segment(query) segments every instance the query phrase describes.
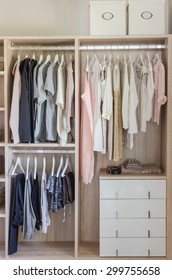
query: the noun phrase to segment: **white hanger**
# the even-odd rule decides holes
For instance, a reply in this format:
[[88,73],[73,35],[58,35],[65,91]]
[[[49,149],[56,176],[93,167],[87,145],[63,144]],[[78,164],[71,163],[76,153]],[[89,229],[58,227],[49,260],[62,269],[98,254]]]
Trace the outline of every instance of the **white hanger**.
[[46,58],[45,63],[46,65],[51,59],[51,55],[49,53]]
[[64,64],[65,60],[64,52],[61,57],[61,61],[60,65],[62,66]]
[[35,61],[36,57],[34,52],[33,51],[32,58],[33,59],[34,59]]
[[26,174],[26,180],[28,180],[29,176],[29,169],[30,157],[28,157],[27,160]]
[[54,176],[55,162],[55,156],[53,156],[52,161],[52,165],[51,176]]
[[35,157],[34,162],[34,179],[36,179],[37,173],[37,157]]
[[89,70],[89,55],[87,53],[86,62],[86,71],[88,74]]
[[17,59],[20,60],[20,58],[21,60],[20,55],[18,51]]
[[39,59],[38,64],[41,64],[43,60],[43,54],[40,54],[40,55]]
[[63,163],[63,156],[61,156],[60,161],[60,162],[56,175],[56,177],[58,177],[60,173]]
[[59,55],[57,53],[54,58],[54,63],[57,63],[59,60]]
[[64,176],[68,166],[69,166],[69,158],[67,156],[65,165],[61,174],[62,178]]
[[42,176],[45,180],[46,167],[46,158],[44,156],[43,161],[43,167]]
[[21,164],[21,160],[20,157],[17,157],[17,158],[14,168],[13,167],[12,175],[17,175],[16,170],[19,165],[20,170],[21,168],[22,173],[24,173],[25,174],[24,170]]
[[147,54],[148,63],[150,63],[150,56],[148,51]]
[[26,53],[25,58],[28,58],[28,54],[27,55]]

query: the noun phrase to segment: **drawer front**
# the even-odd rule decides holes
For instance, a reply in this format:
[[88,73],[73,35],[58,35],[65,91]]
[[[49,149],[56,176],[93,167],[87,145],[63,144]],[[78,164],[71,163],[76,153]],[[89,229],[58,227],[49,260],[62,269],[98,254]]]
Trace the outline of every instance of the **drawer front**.
[[100,237],[119,238],[136,237],[143,238],[162,237],[166,237],[166,219],[100,219]]
[[105,199],[109,198],[114,199],[121,199],[126,198],[130,199],[139,198],[143,199],[152,198],[166,198],[166,180],[117,180],[113,179],[115,180],[100,180],[100,199]]
[[166,201],[165,199],[145,200],[137,199],[139,200],[101,200],[100,203],[100,218],[111,218],[115,219],[126,218],[165,218],[166,216]]
[[148,256],[152,257],[159,256],[166,256],[166,239],[164,238],[112,238],[101,238],[100,241],[100,256],[122,256],[120,257],[127,256],[133,256],[131,257],[140,256]]

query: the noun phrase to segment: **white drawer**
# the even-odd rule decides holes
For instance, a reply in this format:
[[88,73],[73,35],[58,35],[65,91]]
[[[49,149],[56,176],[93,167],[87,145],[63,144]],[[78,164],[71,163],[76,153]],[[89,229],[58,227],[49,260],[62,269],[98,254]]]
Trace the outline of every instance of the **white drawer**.
[[100,203],[100,218],[116,218],[114,219],[121,218],[165,218],[166,216],[166,200],[164,199],[151,199],[143,200],[139,199],[137,200],[101,200]]
[[115,180],[100,180],[100,199],[113,198],[111,199],[136,198],[166,198],[166,180],[119,180],[113,179]]
[[166,237],[166,219],[100,219],[100,237],[122,238],[133,237],[147,238],[148,237],[152,238],[153,237]]
[[101,238],[100,241],[100,256],[117,256],[121,257],[125,256],[129,256],[133,257],[138,256],[148,256],[152,257],[161,256],[166,256],[166,239],[164,238],[112,238]]
[[151,257],[160,256],[166,256],[166,239],[164,238],[101,238],[100,241],[100,256],[134,256],[132,257],[139,256],[153,256]]

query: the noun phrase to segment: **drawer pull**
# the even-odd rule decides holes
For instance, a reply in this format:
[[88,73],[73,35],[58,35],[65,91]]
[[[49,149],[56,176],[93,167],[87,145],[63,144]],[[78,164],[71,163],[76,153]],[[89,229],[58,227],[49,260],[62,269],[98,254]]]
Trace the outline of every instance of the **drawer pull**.
[[118,249],[116,249],[116,255],[118,258]]
[[150,211],[148,211],[148,217],[150,220]]
[[118,211],[116,211],[116,219],[118,219]]
[[148,191],[148,199],[150,199],[150,191]]
[[152,256],[151,255],[150,249],[148,249],[148,257]]
[[148,230],[148,238],[150,238],[150,230]]
[[118,230],[116,230],[116,238],[118,238]]

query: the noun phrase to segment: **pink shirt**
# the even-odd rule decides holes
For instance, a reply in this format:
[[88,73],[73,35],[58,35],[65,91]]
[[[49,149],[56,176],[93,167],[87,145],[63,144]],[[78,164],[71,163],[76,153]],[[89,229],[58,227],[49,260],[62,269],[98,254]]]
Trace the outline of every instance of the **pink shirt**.
[[165,104],[167,100],[167,98],[165,95],[165,69],[163,64],[161,60],[160,60],[155,64],[154,69],[154,78],[155,90],[154,97],[153,112],[153,116],[152,120],[159,125],[160,119],[160,112],[161,106]]
[[81,175],[83,178],[83,183],[87,184],[91,182],[94,175],[94,162],[93,141],[93,118],[92,111],[91,96],[89,82],[86,76],[85,83],[84,92],[81,97],[82,101],[81,123],[81,128],[80,149],[80,156],[81,154],[80,161],[80,171]]
[[18,144],[20,142],[19,135],[19,105],[21,93],[21,81],[19,69],[20,63],[20,59],[18,59],[15,64],[13,68],[12,73],[14,77],[13,86],[12,97],[11,108],[9,124],[12,132],[12,136],[14,144]]

